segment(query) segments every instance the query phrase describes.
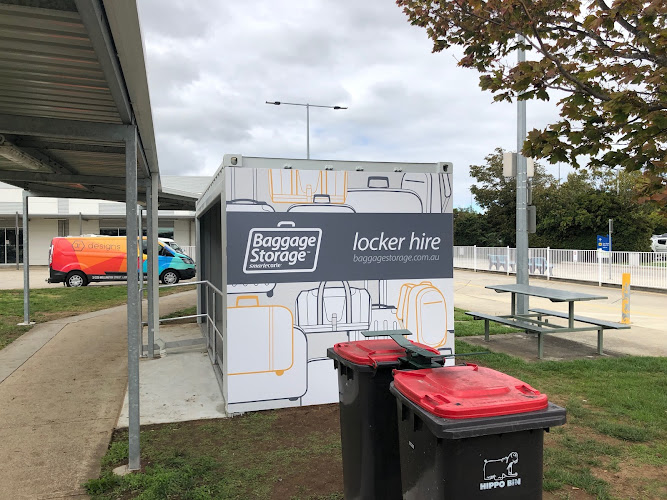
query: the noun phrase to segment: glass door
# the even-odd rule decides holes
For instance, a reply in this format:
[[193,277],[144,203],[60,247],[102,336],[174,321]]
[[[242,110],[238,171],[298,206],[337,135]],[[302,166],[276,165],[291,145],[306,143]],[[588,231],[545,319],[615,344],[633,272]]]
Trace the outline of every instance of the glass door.
[[[0,228],[0,264],[14,264],[16,261],[16,254],[17,250],[16,245],[16,228]],[[23,252],[22,238],[23,234],[22,229],[19,229],[19,262],[22,262]]]

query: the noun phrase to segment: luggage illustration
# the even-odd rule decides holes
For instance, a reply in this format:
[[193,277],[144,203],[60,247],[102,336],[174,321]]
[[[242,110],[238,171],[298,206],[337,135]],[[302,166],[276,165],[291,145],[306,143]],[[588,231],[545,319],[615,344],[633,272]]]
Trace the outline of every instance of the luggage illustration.
[[388,303],[387,294],[387,280],[378,280],[378,302],[371,305],[371,319],[369,327],[369,330],[373,331],[386,330],[395,330],[400,328],[399,322],[396,315],[397,311],[397,307]]
[[412,190],[396,188],[390,188],[389,178],[385,176],[370,176],[367,181],[367,188],[355,189],[348,190],[346,203],[352,207],[356,212],[365,213],[423,213],[423,208],[422,201],[418,194]]
[[338,213],[355,213],[354,209],[350,206],[346,204],[337,204],[331,203],[331,196],[327,194],[314,194],[312,203],[298,204],[293,205],[288,208],[286,212],[315,212]]
[[228,167],[226,211],[231,212],[275,212],[274,208],[266,202],[257,200],[257,169],[244,169],[240,167]]
[[449,175],[444,175],[428,173],[411,173],[403,174],[401,185],[402,189],[414,191],[420,198],[423,204],[424,213],[445,213],[452,195]]
[[441,291],[429,281],[424,281],[417,284],[407,283],[402,285],[397,308],[397,317],[402,327],[409,330],[416,335],[416,339],[412,339],[430,346],[438,348],[444,345],[447,339],[447,328],[448,322],[446,301]]
[[321,282],[318,288],[301,291],[297,297],[295,309],[296,324],[303,329],[306,334],[345,331],[367,330],[370,323],[370,293],[364,288],[351,288],[348,282],[344,281],[340,287],[327,286],[327,282]]
[[280,169],[270,169],[268,173],[269,179],[269,188],[271,199],[274,203],[310,203],[314,201],[314,196],[318,194],[325,194],[329,196],[330,203],[337,204],[345,204],[347,191],[347,172],[339,171],[327,171]]
[[[230,199],[226,202],[226,208],[227,212],[275,212],[274,208],[266,202],[258,201],[254,199],[257,194],[257,173],[256,169],[244,169],[231,167],[227,169],[229,173],[228,183],[228,187]],[[276,283],[262,283],[260,284],[228,284],[226,289],[228,294],[255,294],[266,293],[268,297],[272,297]],[[237,190],[237,184],[243,182],[244,187],[250,185],[250,190],[246,193],[252,198],[235,198]]]
[[[230,368],[236,371],[234,375],[227,378],[228,391],[227,395],[229,404],[251,403],[264,401],[281,400],[295,401],[294,405],[298,404],[299,399],[306,393],[308,385],[308,378],[307,355],[308,344],[305,334],[297,327],[293,327],[293,344],[292,348],[294,360],[292,367],[279,375],[274,371],[259,371],[251,373],[240,372],[246,364],[238,359],[247,360],[251,357],[258,358],[264,354],[255,355],[257,344],[249,345],[255,340],[256,336],[250,335],[243,345],[243,351],[239,352],[239,342],[231,343],[229,339],[238,340],[243,339],[233,339],[230,332],[245,332],[246,324],[239,324],[244,322],[246,316],[242,314],[234,316],[243,308],[229,308],[228,325],[236,327],[228,333],[228,361]],[[256,308],[251,306],[245,308],[245,312]],[[273,339],[279,339],[275,334]]]
[[236,298],[234,306],[228,307],[227,326],[228,332],[235,332],[227,336],[228,362],[228,375],[243,375],[263,373],[272,373],[276,376],[281,376],[293,367],[295,361],[294,352],[295,337],[293,327],[293,314],[287,307],[276,305],[261,306],[258,297],[254,295],[241,295]]

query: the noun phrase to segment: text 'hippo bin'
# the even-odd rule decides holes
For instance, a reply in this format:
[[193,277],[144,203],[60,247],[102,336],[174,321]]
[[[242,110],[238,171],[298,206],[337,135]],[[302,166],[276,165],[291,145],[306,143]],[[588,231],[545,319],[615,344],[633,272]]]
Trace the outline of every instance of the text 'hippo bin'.
[[470,364],[441,368],[412,371],[396,372],[390,390],[397,397],[399,441],[403,498],[407,500],[466,499],[542,499],[543,431],[566,422],[565,409],[548,402],[547,396],[519,380],[494,370]]
[[401,336],[410,332],[402,331],[371,332],[367,335],[394,334],[393,338],[340,343],[327,350],[328,357],[332,358],[338,374],[339,388],[341,437],[343,464],[344,491],[346,500],[364,500],[375,499],[390,500],[401,499],[402,495],[395,399],[389,391],[393,370],[399,368],[414,368],[426,366],[442,366],[445,358],[438,351],[427,346],[407,341]]

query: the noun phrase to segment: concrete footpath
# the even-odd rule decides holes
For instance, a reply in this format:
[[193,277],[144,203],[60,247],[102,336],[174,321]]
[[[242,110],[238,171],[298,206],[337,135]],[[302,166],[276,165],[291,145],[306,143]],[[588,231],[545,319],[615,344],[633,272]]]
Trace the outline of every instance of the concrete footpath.
[[[604,349],[620,354],[646,356],[667,356],[667,293],[646,292],[633,290],[631,294],[631,328],[627,330],[604,330]],[[496,315],[510,315],[511,293],[500,293],[484,288],[488,285],[516,283],[516,277],[498,273],[476,272],[456,269],[454,273],[454,298],[455,306],[466,311],[476,311]],[[621,322],[621,289],[550,280],[530,279],[531,285],[586,293],[596,295],[607,296],[605,300],[582,301],[575,303],[575,314],[608,321]],[[597,331],[562,334],[549,333],[545,339],[545,360],[549,355],[549,339],[559,338],[573,341],[594,348],[597,344]],[[551,302],[547,299],[530,297],[530,308],[544,308],[563,312],[567,312],[568,304]],[[530,335],[534,348],[531,347],[531,356],[537,357],[537,339]],[[484,344],[493,349],[494,340],[493,336],[489,343]]]
[[[44,499],[86,497],[80,484],[99,475],[101,458],[105,453],[120,413],[127,385],[127,348],[126,305],[37,325],[23,336],[0,352],[0,499]],[[196,291],[189,291],[160,298],[161,315],[195,305]]]

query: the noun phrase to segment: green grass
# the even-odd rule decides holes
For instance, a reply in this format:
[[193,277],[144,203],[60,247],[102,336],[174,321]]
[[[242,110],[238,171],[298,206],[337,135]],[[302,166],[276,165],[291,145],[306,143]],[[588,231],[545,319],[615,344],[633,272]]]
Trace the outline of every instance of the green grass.
[[162,319],[175,318],[186,316],[194,315],[197,314],[197,306],[193,306],[187,308],[176,311],[173,312],[164,316],[161,316]]
[[[484,321],[479,320],[475,320],[470,316],[466,315],[464,310],[459,308],[454,308],[455,332],[455,337],[477,336],[484,335]],[[495,323],[490,323],[489,331],[490,335],[494,335],[517,332],[518,330]]]
[[[526,382],[548,395],[550,400],[567,408],[568,425],[551,429],[545,436],[544,465],[544,490],[559,495],[570,495],[574,487],[597,499],[636,498],[660,498],[666,495],[663,473],[667,463],[667,359],[650,357],[597,358],[568,361],[528,362],[506,354],[492,352],[486,355],[466,357],[465,361],[497,369]],[[110,473],[113,467],[127,462],[127,433],[116,434],[103,463],[101,477],[86,484],[93,499],[130,498],[190,498],[248,499],[276,497],[274,487],[292,471],[309,470],[315,461],[323,459],[340,468],[340,449],[338,427],[302,430],[301,425],[285,428],[278,425],[286,410],[251,413],[239,418],[142,428],[142,463],[147,465],[144,472],[120,478]],[[342,500],[342,493],[334,489],[315,491],[305,485],[283,497],[295,500]],[[459,338],[462,325],[482,325],[455,310],[456,332]],[[456,352],[478,351],[479,347],[466,343],[464,339],[456,339]],[[615,479],[619,472],[638,475]],[[621,494],[616,488],[615,480],[624,485]],[[190,311],[178,311],[181,316]]]
[[[132,474],[120,477],[113,474],[112,468],[128,460],[127,431],[117,432],[102,465],[101,477],[85,483],[86,491],[96,500],[107,500],[119,498],[164,499],[164,498],[245,500],[270,498],[274,487],[297,472],[307,473],[314,459],[340,469],[341,459],[340,438],[337,432],[312,430],[296,431],[293,439],[285,438],[284,426],[295,427],[285,418],[280,422],[279,411],[263,411],[232,418],[148,427],[141,431],[142,463],[145,467],[141,474]],[[313,491],[305,485],[298,485],[296,493],[284,497],[296,500],[344,500],[337,484],[325,487],[325,491]],[[336,407],[326,409],[330,417],[332,411],[337,413]]]
[[[30,291],[31,321],[40,323],[52,320],[107,308],[123,304],[127,302],[127,287],[122,284],[112,286],[92,286],[77,288],[70,288],[58,286],[54,288],[34,289]],[[23,290],[1,290],[0,295],[0,349],[5,347],[31,328],[24,326],[17,326],[23,319]],[[194,289],[195,285],[189,286],[166,288],[160,290],[160,296],[163,296]]]

